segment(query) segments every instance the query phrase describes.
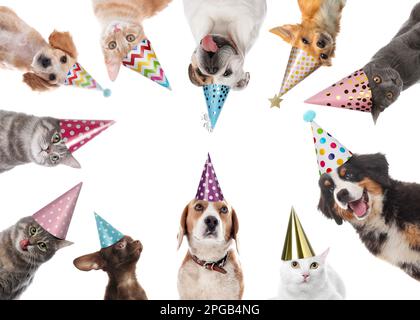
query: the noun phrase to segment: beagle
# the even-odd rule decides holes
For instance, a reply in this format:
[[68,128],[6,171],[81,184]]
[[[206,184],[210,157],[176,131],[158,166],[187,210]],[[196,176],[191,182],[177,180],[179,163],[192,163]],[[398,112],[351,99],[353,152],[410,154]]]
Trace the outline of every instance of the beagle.
[[[238,300],[242,298],[244,289],[243,274],[237,254],[237,235],[239,227],[237,215],[232,207],[224,201],[212,202],[193,199],[185,208],[181,217],[178,239],[178,250],[185,236],[187,237],[189,248],[178,274],[178,291],[181,300]],[[236,242],[236,248],[232,245]]]

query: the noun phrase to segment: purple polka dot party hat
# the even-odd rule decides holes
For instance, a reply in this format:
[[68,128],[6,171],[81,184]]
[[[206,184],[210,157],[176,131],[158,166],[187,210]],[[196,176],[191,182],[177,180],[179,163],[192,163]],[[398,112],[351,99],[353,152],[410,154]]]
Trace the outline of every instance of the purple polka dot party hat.
[[322,128],[314,121],[316,114],[314,111],[307,111],[304,116],[304,120],[311,123],[312,127],[313,136],[317,158],[320,174],[329,173],[341,166],[351,158],[353,154],[337,140],[331,135]]
[[66,239],[67,234],[82,185],[82,183],[80,183],[37,212],[32,216],[37,223],[46,231],[55,237],[62,240]]
[[206,201],[213,202],[223,201],[224,199],[214,168],[209,153],[206,161],[197,191],[196,198],[198,200],[202,200]]

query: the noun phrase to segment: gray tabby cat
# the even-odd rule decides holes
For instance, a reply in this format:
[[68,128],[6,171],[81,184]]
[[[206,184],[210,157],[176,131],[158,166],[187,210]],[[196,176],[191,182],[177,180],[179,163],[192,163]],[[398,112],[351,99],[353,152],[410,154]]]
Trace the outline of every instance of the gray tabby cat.
[[388,107],[397,100],[401,92],[420,81],[420,2],[412,10],[409,20],[405,23],[397,34],[388,45],[378,51],[369,63],[363,68],[369,80],[370,87],[372,91],[373,102],[372,115],[375,122],[376,122],[380,114]]
[[69,241],[57,239],[47,232],[31,217],[26,217],[17,222],[16,224],[0,233],[0,300],[6,300],[17,299],[27,288],[31,283],[35,273],[40,266],[52,258],[59,249],[73,244]]
[[75,168],[80,168],[80,164],[72,155],[61,138],[59,120],[47,117],[41,117],[6,111],[0,111],[0,173],[13,168],[16,166],[32,162],[44,166],[50,167],[62,164]]

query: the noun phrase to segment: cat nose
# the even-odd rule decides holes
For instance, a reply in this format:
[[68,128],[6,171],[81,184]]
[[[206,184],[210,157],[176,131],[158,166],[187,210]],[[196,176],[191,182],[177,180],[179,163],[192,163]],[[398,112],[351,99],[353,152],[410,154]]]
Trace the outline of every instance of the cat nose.
[[301,275],[305,278],[303,279],[307,279],[309,276],[309,274],[308,273],[305,273]]

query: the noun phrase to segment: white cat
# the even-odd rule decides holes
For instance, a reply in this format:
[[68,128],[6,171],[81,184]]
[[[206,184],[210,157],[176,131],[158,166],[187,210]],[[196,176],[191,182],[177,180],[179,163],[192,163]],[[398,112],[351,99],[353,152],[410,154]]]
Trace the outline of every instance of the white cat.
[[299,260],[283,261],[280,270],[280,284],[277,299],[282,300],[341,300],[345,299],[345,287],[342,280],[332,267],[327,264],[326,260],[329,250],[328,248],[324,253],[318,256]]

